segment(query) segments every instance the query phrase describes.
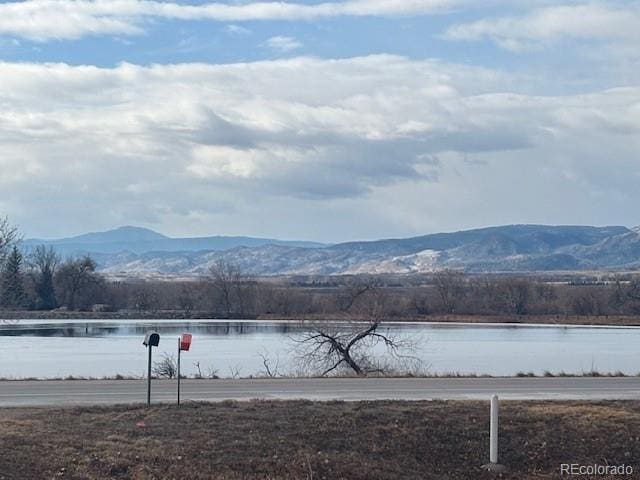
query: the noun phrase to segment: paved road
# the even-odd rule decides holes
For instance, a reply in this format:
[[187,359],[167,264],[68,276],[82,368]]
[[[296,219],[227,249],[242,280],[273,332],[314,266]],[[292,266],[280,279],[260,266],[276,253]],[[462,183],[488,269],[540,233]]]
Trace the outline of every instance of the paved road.
[[[300,379],[182,380],[182,398],[186,401],[220,401],[226,399],[299,399],[322,400],[375,400],[392,399],[415,400],[440,399],[486,399],[495,393],[506,399],[589,400],[618,399],[640,399],[640,378],[482,378],[460,379],[386,379],[375,378],[361,379],[341,378],[337,379]],[[48,406],[131,403],[144,402],[146,398],[146,382],[141,380],[107,381],[96,380],[88,381],[0,381],[0,406]],[[176,381],[153,381],[152,402],[175,402],[176,390]]]

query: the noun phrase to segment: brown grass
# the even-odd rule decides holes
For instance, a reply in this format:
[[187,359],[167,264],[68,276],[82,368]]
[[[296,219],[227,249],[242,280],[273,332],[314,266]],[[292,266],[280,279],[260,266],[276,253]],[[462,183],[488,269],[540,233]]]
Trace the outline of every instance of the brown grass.
[[[613,326],[640,326],[640,315],[535,315],[487,315],[475,314],[471,315],[459,314],[433,314],[429,315],[392,317],[385,320],[390,322],[399,321],[465,323],[523,323],[557,325],[590,325]],[[224,319],[212,312],[206,311],[159,310],[149,311],[88,312],[70,311],[13,311],[3,310],[2,315],[3,319],[9,321],[24,319],[55,320],[123,320],[140,319],[167,320]],[[245,315],[244,319],[254,319],[266,321],[351,321],[359,319],[350,314],[328,312],[320,314],[299,314],[285,315],[279,314]],[[364,316],[361,320],[368,320]]]
[[[291,479],[488,479],[497,477],[478,468],[487,460],[488,404],[476,402],[398,402],[318,403],[303,401],[279,402],[253,401],[151,407],[102,407],[63,409],[5,409],[0,411],[0,479]],[[504,402],[501,411],[501,461],[510,467],[510,473],[501,478],[522,479],[559,478],[560,463],[628,464],[640,473],[640,402],[577,403],[573,402]]]

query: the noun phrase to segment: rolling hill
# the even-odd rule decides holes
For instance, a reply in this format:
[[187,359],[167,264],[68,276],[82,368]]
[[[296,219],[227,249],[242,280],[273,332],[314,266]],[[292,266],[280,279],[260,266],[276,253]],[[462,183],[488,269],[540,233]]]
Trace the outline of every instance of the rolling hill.
[[172,238],[145,228],[129,226],[125,226],[110,231],[90,233],[74,237],[54,240],[28,239],[23,242],[27,248],[39,245],[52,245],[62,256],[75,256],[85,254],[118,254],[124,252],[143,254],[147,252],[191,252],[207,250],[214,251],[226,250],[241,246],[246,247],[257,247],[265,245],[276,245],[306,247],[323,247],[323,244],[313,242],[291,241],[250,237],[218,236],[182,238]]
[[153,231],[137,227],[124,227],[106,232],[85,234],[77,237],[47,241],[32,239],[24,242],[26,249],[39,244],[51,245],[63,256],[91,254],[105,274],[140,276],[155,274],[172,275],[202,275],[219,260],[239,264],[244,271],[257,275],[266,275],[388,273],[404,274],[428,272],[444,268],[454,268],[474,272],[509,272],[599,269],[640,268],[640,230],[617,226],[599,227],[577,226],[510,225],[505,226],[420,236],[411,238],[342,243],[331,245],[299,241],[286,241],[249,237],[223,237],[171,238]]

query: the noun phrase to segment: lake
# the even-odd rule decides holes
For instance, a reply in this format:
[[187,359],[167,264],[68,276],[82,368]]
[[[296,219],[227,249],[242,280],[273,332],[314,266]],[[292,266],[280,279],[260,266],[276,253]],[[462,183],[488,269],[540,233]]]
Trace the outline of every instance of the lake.
[[[153,351],[155,361],[164,353],[175,353],[179,333],[191,333],[193,337],[191,351],[182,353],[182,373],[190,375],[197,373],[197,362],[203,375],[213,368],[221,377],[254,375],[264,372],[261,353],[270,357],[273,366],[278,358],[280,373],[295,373],[299,363],[294,355],[291,337],[305,330],[306,326],[292,322],[228,321],[55,321],[24,320],[0,323],[0,378],[48,378],[72,376],[95,377],[112,376],[117,374],[143,376],[146,371],[147,354],[142,342],[146,330],[155,329],[161,334],[160,346]],[[503,376],[530,371],[540,375],[545,371],[579,373],[595,369],[602,372],[620,371],[631,376],[640,372],[640,328],[629,327],[621,328],[566,326],[438,324],[393,323],[383,327],[400,335],[419,339],[419,345],[415,353],[429,368],[430,373],[445,373],[454,372]]]

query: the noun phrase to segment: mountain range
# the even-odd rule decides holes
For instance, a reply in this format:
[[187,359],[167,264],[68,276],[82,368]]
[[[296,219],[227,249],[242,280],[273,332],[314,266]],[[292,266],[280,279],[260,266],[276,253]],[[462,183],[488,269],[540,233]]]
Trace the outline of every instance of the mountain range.
[[56,240],[27,239],[23,243],[27,249],[42,244],[52,246],[63,256],[91,255],[97,262],[101,271],[107,274],[139,276],[154,275],[203,275],[212,265],[221,260],[239,265],[245,272],[257,275],[324,275],[370,273],[385,273],[404,274],[429,272],[444,268],[462,269],[471,272],[510,272],[640,268],[640,228],[631,229],[620,226],[595,227],[579,226],[511,225],[447,233],[440,233],[409,238],[340,243],[331,245],[300,241],[287,241],[249,237],[221,237],[171,238],[148,229],[137,227],[123,227],[109,231]]
[[54,240],[28,239],[23,242],[28,247],[39,245],[52,245],[62,256],[76,256],[82,254],[115,254],[125,252],[140,254],[148,252],[173,252],[218,251],[231,249],[237,247],[257,247],[267,245],[276,245],[296,247],[321,247],[325,245],[315,242],[293,241],[248,237],[218,236],[182,238],[172,238],[161,234],[149,229],[131,226],[126,226],[104,232],[89,233],[73,237]]

